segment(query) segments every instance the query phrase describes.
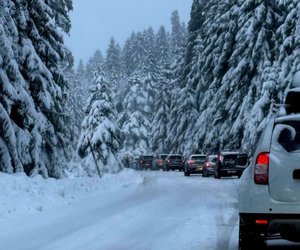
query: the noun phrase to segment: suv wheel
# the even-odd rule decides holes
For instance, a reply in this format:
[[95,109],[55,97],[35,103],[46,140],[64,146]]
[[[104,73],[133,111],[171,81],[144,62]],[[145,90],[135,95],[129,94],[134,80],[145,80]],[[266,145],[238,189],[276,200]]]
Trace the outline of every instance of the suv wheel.
[[184,176],[190,176],[190,173],[186,171],[184,171]]
[[266,248],[266,246],[264,238],[256,232],[254,231],[256,230],[251,230],[245,225],[241,225],[241,221],[240,220],[239,231],[239,250],[250,250],[257,249],[262,250]]

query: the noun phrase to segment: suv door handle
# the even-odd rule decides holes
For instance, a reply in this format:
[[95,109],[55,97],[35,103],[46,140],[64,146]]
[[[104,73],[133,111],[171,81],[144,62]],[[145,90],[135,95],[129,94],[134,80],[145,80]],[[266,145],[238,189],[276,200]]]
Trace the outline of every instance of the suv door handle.
[[293,172],[293,179],[300,179],[300,169],[295,169]]

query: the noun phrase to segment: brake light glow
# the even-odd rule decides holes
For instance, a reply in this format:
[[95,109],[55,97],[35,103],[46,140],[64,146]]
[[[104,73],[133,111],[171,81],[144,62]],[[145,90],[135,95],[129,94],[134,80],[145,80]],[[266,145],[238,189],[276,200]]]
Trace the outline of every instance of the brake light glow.
[[269,167],[269,155],[267,152],[263,152],[259,154],[257,158],[255,167],[254,172],[254,180],[256,184],[263,185],[267,185],[269,181],[269,177],[268,173]]
[[194,164],[195,162],[195,160],[188,160],[189,165],[190,164]]
[[219,155],[218,159],[219,157],[219,161],[223,161],[223,158],[225,158],[221,155]]
[[268,220],[256,220],[255,223],[259,225],[264,225],[268,224]]
[[269,155],[266,153],[262,153],[258,155],[257,160],[257,164],[266,165],[270,164],[269,163]]

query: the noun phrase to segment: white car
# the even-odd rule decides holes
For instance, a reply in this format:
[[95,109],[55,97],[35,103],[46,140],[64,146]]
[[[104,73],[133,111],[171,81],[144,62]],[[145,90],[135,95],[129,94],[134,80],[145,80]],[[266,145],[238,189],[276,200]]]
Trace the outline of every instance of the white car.
[[282,238],[292,241],[300,241],[300,114],[290,114],[288,113],[284,116],[276,118],[267,125],[253,151],[249,166],[245,170],[240,180],[239,187],[239,213],[240,217],[239,232],[239,249],[263,249],[266,240]]

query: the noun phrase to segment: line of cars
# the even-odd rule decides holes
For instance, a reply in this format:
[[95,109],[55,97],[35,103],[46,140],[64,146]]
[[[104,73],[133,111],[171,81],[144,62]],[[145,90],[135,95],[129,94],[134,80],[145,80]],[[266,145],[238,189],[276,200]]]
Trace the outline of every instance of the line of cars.
[[182,155],[178,154],[159,154],[155,155],[153,154],[149,154],[147,155],[142,155],[138,158],[135,160],[135,164],[134,168],[138,170],[158,170],[162,169],[164,171],[176,170],[183,171],[184,167],[185,161]]
[[189,176],[192,174],[202,174],[203,177],[213,176],[218,179],[222,177],[235,176],[240,177],[248,164],[248,159],[247,155],[237,152],[229,152],[225,151],[221,152],[217,155],[193,154],[186,159],[180,154],[161,154],[153,155],[155,154],[142,155],[135,160],[135,169],[140,170],[161,170],[165,171],[176,170],[183,171],[185,176]]

